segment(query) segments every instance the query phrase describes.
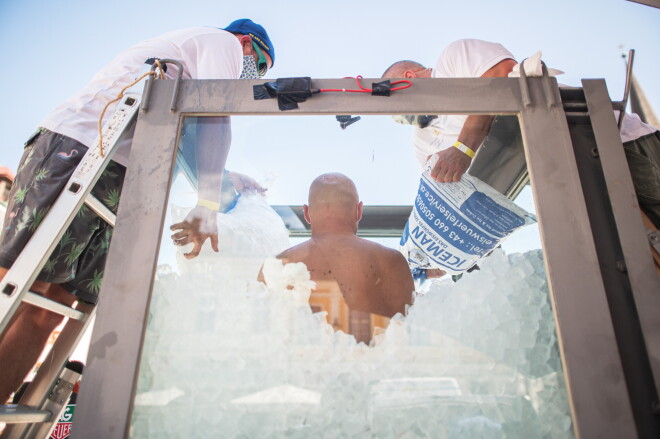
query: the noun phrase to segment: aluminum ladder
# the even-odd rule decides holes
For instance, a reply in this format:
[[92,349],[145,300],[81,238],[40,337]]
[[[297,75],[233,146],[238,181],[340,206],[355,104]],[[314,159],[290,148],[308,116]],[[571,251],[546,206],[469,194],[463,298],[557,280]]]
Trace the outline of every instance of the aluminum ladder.
[[85,204],[114,228],[115,215],[90,193],[95,184],[108,164],[120,141],[121,136],[136,117],[141,99],[140,95],[131,93],[123,96],[102,132],[104,156],[100,154],[98,137],[79,164],[61,193],[41,223],[0,284],[0,336],[4,333],[19,305],[23,302],[54,312],[68,318],[67,322],[32,382],[20,399],[19,404],[0,406],[0,422],[7,424],[2,438],[48,438],[65,408],[75,385],[82,374],[65,366],[69,357],[79,342],[93,318],[95,311],[94,305],[80,301],[72,308],[46,298],[28,290],[80,208]]

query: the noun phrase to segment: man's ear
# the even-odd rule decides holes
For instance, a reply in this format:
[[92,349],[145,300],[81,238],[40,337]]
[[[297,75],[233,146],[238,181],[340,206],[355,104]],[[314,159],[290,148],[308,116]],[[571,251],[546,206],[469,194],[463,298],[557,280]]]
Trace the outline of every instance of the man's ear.
[[309,207],[306,203],[304,206],[303,204],[303,209],[304,217],[307,223],[311,225],[311,219],[309,213]]
[[242,36],[238,36],[238,39],[244,51],[246,50],[244,49],[252,49],[252,38],[248,35],[240,35]]
[[408,79],[412,78],[416,78],[418,76],[411,70],[406,70],[404,73],[404,78],[408,78]]
[[358,222],[361,220],[363,212],[363,203],[364,202],[360,201],[357,206],[357,217],[356,221]]

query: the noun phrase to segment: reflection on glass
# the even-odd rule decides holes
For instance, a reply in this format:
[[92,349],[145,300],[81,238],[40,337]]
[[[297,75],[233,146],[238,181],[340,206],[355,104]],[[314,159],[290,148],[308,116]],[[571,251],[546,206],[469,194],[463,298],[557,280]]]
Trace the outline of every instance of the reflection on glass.
[[[220,252],[212,252],[207,245],[196,259],[185,260],[182,247],[175,247],[167,236],[163,241],[145,340],[131,432],[132,437],[261,437],[488,438],[572,438],[570,414],[541,249],[519,246],[525,253],[507,254],[499,248],[478,263],[479,268],[455,281],[448,277],[416,282],[414,304],[400,312],[381,312],[390,322],[365,315],[370,308],[352,309],[341,283],[312,283],[314,276],[301,264],[284,264],[273,257],[293,246],[285,222],[263,195],[241,190],[237,184],[233,208],[217,214]],[[296,118],[233,118],[235,141],[227,167],[260,182],[267,173],[279,170],[280,178],[268,191],[273,198],[278,186],[303,188],[301,197],[277,199],[278,204],[305,205],[307,191],[314,177],[329,171],[339,171],[355,180],[365,204],[369,204],[373,187],[396,178],[386,166],[370,166],[372,156],[387,156],[381,151],[365,154],[367,162],[358,163],[364,174],[355,177],[354,162],[327,169],[308,138],[294,138]],[[174,179],[168,225],[186,215],[198,196],[184,177],[185,169]],[[336,141],[348,163],[366,146],[362,137],[353,145],[348,133],[369,122],[369,118],[324,141]],[[243,146],[240,127],[267,126],[271,142],[259,149]],[[290,150],[281,149],[282,163],[263,158],[278,140],[279,124]],[[400,176],[414,181],[404,204],[413,204],[420,173]],[[393,125],[389,117],[383,117],[379,137]],[[364,256],[347,265],[359,273]],[[284,171],[290,164],[308,168],[298,173]],[[267,286],[256,279],[262,266]],[[335,255],[349,261],[353,253]],[[517,231],[505,244],[515,244]],[[183,141],[179,158],[185,155],[186,145]]]

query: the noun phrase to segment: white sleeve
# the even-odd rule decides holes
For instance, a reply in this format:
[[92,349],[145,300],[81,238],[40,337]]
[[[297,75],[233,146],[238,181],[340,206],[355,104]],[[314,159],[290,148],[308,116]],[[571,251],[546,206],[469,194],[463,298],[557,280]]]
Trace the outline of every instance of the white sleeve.
[[225,32],[210,32],[194,36],[184,41],[181,47],[182,56],[192,79],[238,79],[242,69],[242,51],[238,39],[232,34]]
[[452,43],[445,48],[439,58],[433,71],[433,77],[445,77],[449,78],[458,77],[469,77],[465,73],[468,69],[466,68],[467,56],[466,40],[459,40]]
[[493,43],[485,41],[472,39],[456,40],[446,47],[439,59],[433,72],[433,77],[480,77],[489,69],[504,59],[515,59],[511,53],[499,43]]

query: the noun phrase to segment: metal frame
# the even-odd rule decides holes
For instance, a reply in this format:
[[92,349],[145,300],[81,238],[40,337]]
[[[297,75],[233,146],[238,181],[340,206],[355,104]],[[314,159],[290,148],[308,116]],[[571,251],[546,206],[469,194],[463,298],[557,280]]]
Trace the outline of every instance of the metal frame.
[[[264,81],[232,80],[182,80],[177,107],[179,112],[170,112],[170,101],[175,92],[174,81],[155,81],[152,88],[148,112],[140,114],[134,137],[131,165],[128,169],[107,264],[99,309],[73,429],[73,438],[120,438],[128,435],[141,353],[176,149],[182,118],[187,115],[414,114],[518,114],[524,140],[526,157],[535,198],[563,363],[570,398],[576,437],[636,438],[637,432],[596,250],[580,182],[580,178],[556,81],[549,78],[528,78],[524,80],[505,78],[477,78],[473,79],[419,79],[407,90],[384,97],[326,94],[314,96],[295,110],[280,113],[275,100],[253,101],[251,87]],[[350,79],[314,80],[316,88],[349,88],[354,85]],[[632,257],[642,257],[642,249],[629,248]],[[644,232],[631,222],[629,231],[633,234]],[[603,123],[616,130],[615,118]],[[621,185],[630,193],[630,183],[621,181]],[[603,128],[600,121],[593,126],[599,133]],[[614,210],[619,209],[619,200],[612,199]]]
[[646,340],[646,347],[654,376],[656,389],[660,389],[660,282],[654,272],[653,261],[646,236],[638,233],[645,228],[639,212],[639,205],[633,187],[631,176],[626,166],[621,166],[626,160],[621,140],[611,123],[612,113],[607,108],[607,91],[604,81],[589,80],[583,83],[591,120],[598,145],[599,156],[606,177],[607,187],[613,205],[620,206],[613,213],[621,240],[622,248],[626,263],[626,270],[630,281],[638,315]]

